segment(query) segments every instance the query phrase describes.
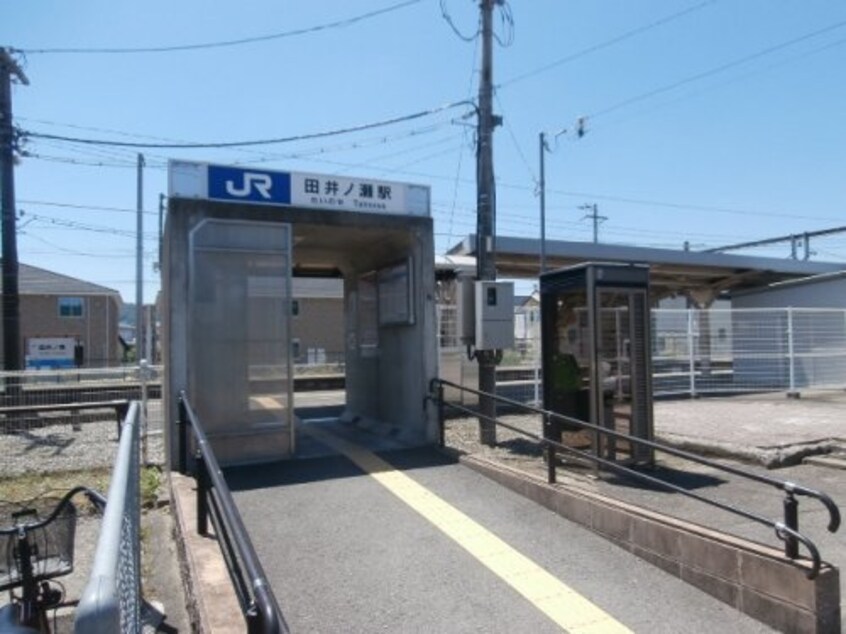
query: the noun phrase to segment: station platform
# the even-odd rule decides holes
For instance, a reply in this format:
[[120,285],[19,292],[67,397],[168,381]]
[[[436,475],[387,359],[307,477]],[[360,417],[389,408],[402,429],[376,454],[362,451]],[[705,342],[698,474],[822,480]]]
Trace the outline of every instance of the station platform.
[[[558,515],[480,475],[437,449],[385,446],[395,442],[325,419],[301,426],[317,457],[226,470],[226,477],[260,559],[292,632],[660,632],[701,631],[766,632],[769,628]],[[239,613],[218,596],[200,601],[207,622],[220,623],[213,631],[243,631]],[[192,515],[191,481],[175,479],[174,500],[183,519]],[[224,567],[202,573],[205,592],[216,586],[211,579],[216,575],[223,588],[229,584]],[[186,548],[192,548],[190,535],[186,535]]]

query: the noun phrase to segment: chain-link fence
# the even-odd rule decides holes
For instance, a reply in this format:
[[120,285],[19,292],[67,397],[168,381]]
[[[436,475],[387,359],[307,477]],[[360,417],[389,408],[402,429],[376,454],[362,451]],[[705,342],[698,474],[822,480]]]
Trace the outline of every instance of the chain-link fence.
[[143,462],[150,464],[163,464],[163,411],[161,405],[161,367],[151,367],[142,374],[139,366],[91,370],[43,370],[0,373],[0,478],[26,474],[110,468],[114,465],[118,442],[118,426],[126,412],[129,401],[138,400],[144,403],[141,440]]

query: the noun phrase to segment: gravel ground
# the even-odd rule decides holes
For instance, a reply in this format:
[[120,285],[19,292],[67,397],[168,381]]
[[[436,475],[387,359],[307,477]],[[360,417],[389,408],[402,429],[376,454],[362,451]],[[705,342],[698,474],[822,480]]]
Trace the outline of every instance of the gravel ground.
[[[543,450],[537,440],[515,430],[520,430],[534,436],[542,436],[542,424],[541,417],[536,415],[515,415],[499,415],[499,421],[516,429],[512,430],[502,427],[497,428],[497,445],[492,447],[482,444],[479,440],[479,426],[476,418],[468,417],[447,420],[445,428],[445,440],[447,446],[482,458],[501,463],[531,474],[546,478],[547,468]],[[594,480],[586,476],[593,471],[583,465],[570,462],[568,471],[558,470],[558,480],[565,483],[570,482],[595,489]],[[565,432],[564,437],[565,442],[572,442],[579,446],[584,446],[584,435]]]
[[[33,473],[45,473],[110,467],[114,464],[118,443],[117,426],[113,416],[104,419],[82,422],[75,428],[66,417],[64,423],[34,424],[19,430],[7,430],[0,432],[0,478],[12,477]],[[148,405],[148,428],[151,433],[148,437],[148,463],[153,464],[162,464],[164,459],[163,447],[161,402],[155,401]]]

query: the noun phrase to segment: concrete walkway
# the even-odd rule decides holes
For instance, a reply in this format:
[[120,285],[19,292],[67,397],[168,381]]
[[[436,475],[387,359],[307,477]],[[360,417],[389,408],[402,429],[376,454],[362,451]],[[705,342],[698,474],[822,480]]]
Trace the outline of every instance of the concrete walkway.
[[[585,613],[587,601],[601,611],[605,620],[566,627],[567,631],[652,632],[708,631],[763,632],[769,629],[620,549],[609,548],[602,539],[456,463],[431,448],[381,453],[374,472],[362,472],[361,463],[339,456],[228,470],[227,478],[292,631],[331,632],[407,631],[412,632],[561,632],[562,622],[549,616],[558,613],[565,619]],[[385,478],[396,479],[401,474],[400,490],[420,488],[414,500],[437,501],[436,510],[422,511],[384,487]],[[532,574],[536,564],[550,578],[540,584],[527,579],[530,590],[520,591],[523,575]],[[556,579],[565,585],[559,608],[547,608]],[[512,565],[501,560],[518,551],[524,563]],[[499,546],[487,545],[492,534]],[[470,535],[472,546],[460,540]],[[458,511],[462,519],[448,519]],[[439,525],[447,517],[449,529]]]
[[760,394],[718,398],[705,398],[654,402],[655,435],[661,440],[702,452],[755,462],[770,467],[799,463],[804,456],[846,446],[846,392],[842,391],[807,392],[800,398],[789,398],[783,393]]
[[[278,599],[294,631],[556,631],[555,624],[526,604],[525,599],[487,578],[484,568],[383,490],[347,458],[336,456],[231,470],[226,474]],[[597,604],[633,631],[768,631],[761,625],[581,529],[431,452],[392,452],[381,454],[391,465],[492,531]],[[789,399],[783,394],[655,403],[656,436],[694,451],[752,463],[749,468],[826,491],[839,503],[846,504],[846,477],[842,471],[799,463],[804,454],[846,446],[846,394],[829,392]],[[577,473],[563,476],[569,484],[771,545],[780,543],[767,529],[683,497],[621,478],[594,479]],[[662,457],[657,472],[702,494],[726,500],[780,521],[782,494],[702,466]],[[846,564],[843,530],[833,536],[825,530],[827,515],[819,503],[802,498],[800,506],[800,530],[814,540],[826,560],[842,569]],[[243,623],[230,604],[218,618],[236,628]],[[182,514],[191,514],[190,483],[186,483]],[[496,459],[510,450],[502,447],[484,457]],[[228,584],[224,570],[217,569],[218,583]],[[769,472],[763,466],[796,465]],[[841,589],[841,609],[846,609],[845,588]]]

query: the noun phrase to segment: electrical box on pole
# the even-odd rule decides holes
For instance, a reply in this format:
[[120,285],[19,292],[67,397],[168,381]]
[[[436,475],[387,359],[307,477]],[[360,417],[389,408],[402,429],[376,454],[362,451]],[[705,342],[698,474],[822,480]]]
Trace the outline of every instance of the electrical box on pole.
[[514,287],[513,282],[465,280],[461,287],[458,306],[460,333],[462,344],[473,347],[477,351],[491,351],[507,349],[514,347]]

